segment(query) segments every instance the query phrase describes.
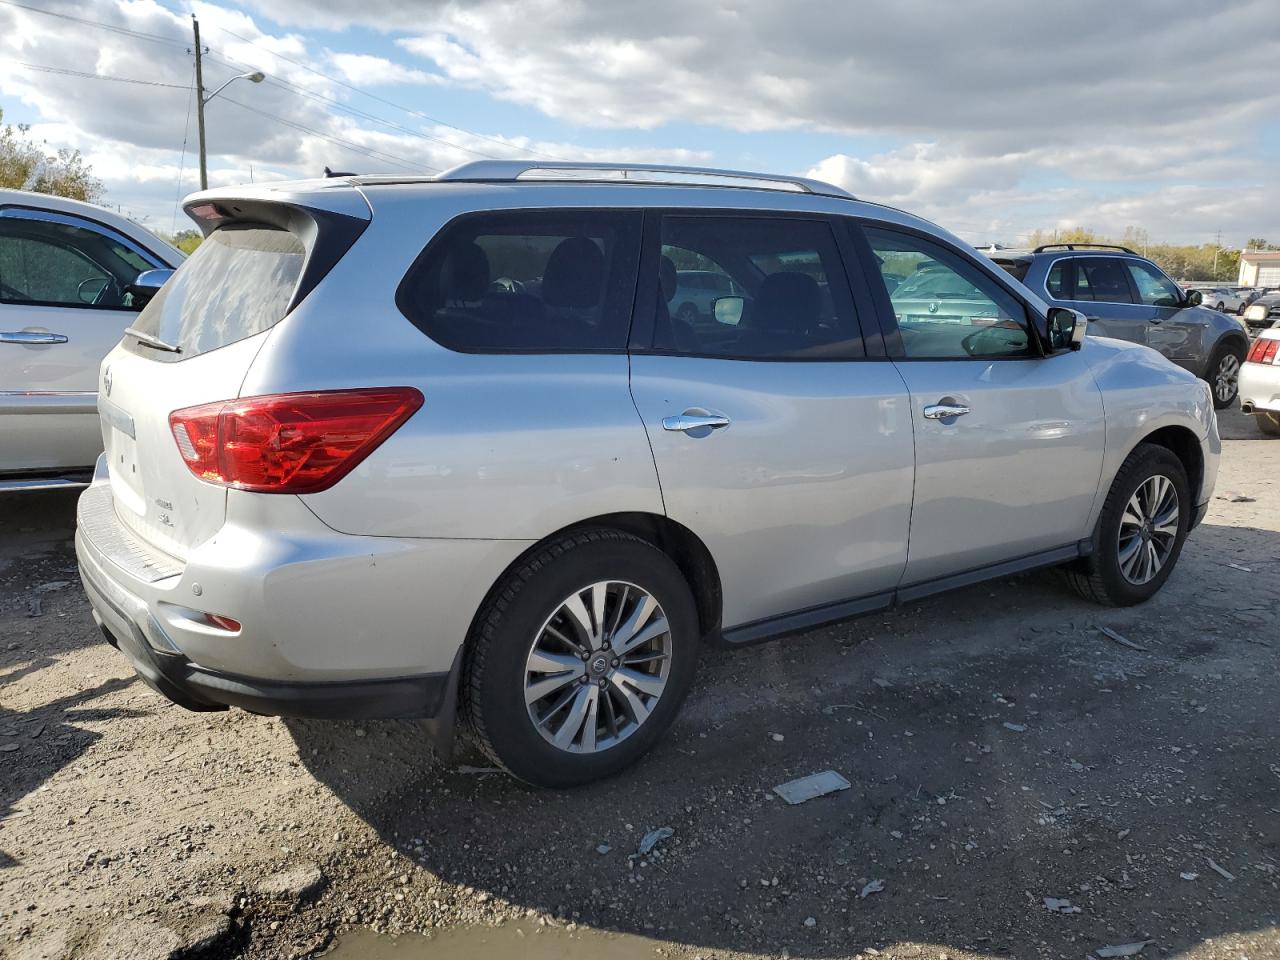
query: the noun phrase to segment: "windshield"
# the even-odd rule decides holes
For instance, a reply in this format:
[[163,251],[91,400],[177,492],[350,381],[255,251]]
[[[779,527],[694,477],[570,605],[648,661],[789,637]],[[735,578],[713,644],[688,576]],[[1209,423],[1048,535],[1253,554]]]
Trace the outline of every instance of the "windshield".
[[214,350],[267,330],[285,316],[302,270],[306,251],[299,238],[285,230],[256,226],[224,226],[208,236],[136,318],[133,329],[180,348],[180,354],[163,355],[146,352],[154,359],[182,359]]

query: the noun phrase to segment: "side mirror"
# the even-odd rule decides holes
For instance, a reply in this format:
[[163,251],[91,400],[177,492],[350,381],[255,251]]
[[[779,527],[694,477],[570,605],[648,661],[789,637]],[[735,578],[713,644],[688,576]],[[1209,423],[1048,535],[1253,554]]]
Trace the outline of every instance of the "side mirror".
[[158,268],[141,272],[124,291],[132,296],[131,304],[133,308],[140,311],[159,291],[164,284],[173,274],[175,270],[163,268]]
[[1051,353],[1063,350],[1080,350],[1086,334],[1087,320],[1084,314],[1072,309],[1052,306],[1048,312],[1047,323],[1049,342]]
[[745,299],[740,296],[717,297],[712,304],[712,314],[717,322],[728,325],[738,325],[741,320],[745,306]]
[[1203,303],[1203,292],[1197,289],[1193,289],[1186,293],[1184,302],[1186,306],[1191,307],[1198,306]]

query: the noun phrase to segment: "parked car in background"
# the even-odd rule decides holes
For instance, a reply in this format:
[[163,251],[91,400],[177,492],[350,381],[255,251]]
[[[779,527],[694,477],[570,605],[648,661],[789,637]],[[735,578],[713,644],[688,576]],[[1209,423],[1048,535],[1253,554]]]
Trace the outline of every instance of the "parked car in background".
[[1233,288],[1225,287],[1197,287],[1203,298],[1203,305],[1221,312],[1231,312],[1238,313],[1242,311],[1245,305],[1245,297]]
[[1239,323],[1214,310],[1203,307],[1200,291],[1185,292],[1154,263],[1121,246],[1076,243],[1043,245],[1025,253],[1000,252],[991,259],[1052,304],[1066,306],[1086,313],[1090,333],[1145,344],[1212,384],[1215,408],[1228,408],[1237,398],[1239,369],[1249,348],[1249,338]]
[[1276,325],[1262,330],[1254,342],[1242,368],[1240,380],[1242,411],[1253,415],[1261,431],[1267,435],[1280,437],[1280,320]]
[[726,273],[713,270],[677,270],[675,291],[672,301],[672,315],[686,322],[694,322],[713,319],[713,303],[721,297],[742,295],[742,291]]
[[1273,291],[1262,294],[1251,302],[1245,309],[1243,316],[1245,322],[1251,330],[1260,330],[1272,326],[1280,317],[1280,292]]
[[77,485],[87,482],[103,444],[96,402],[101,361],[137,316],[144,295],[168,275],[152,275],[145,290],[135,287],[140,275],[153,270],[170,271],[185,259],[181,252],[135,222],[103,207],[37,193],[0,189],[0,492]]
[[[813,180],[695,169],[614,166],[500,161],[467,164],[432,179],[362,177],[205,191],[186,202],[207,237],[102,364],[104,457],[79,503],[76,545],[82,578],[99,623],[147,683],[182,706],[316,717],[429,716],[446,754],[457,712],[482,750],[521,779],[555,787],[619,772],[650,748],[671,722],[692,682],[701,642],[752,643],[1016,571],[1062,564],[1082,595],[1104,604],[1139,604],[1158,592],[1211,499],[1221,448],[1208,386],[1142,346],[1085,336],[1084,316],[1044,301],[938,226]],[[690,325],[673,316],[676,263],[711,262],[741,293],[716,301],[713,323]],[[928,278],[933,310],[892,294],[884,276]],[[541,286],[492,290],[493,276]]]

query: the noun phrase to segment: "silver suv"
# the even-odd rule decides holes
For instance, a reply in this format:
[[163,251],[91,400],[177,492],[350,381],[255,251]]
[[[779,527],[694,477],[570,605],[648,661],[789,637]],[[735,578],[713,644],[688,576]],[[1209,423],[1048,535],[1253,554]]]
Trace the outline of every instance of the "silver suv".
[[1184,291],[1155,264],[1126,247],[1091,243],[1064,243],[1039,246],[1029,253],[993,252],[992,259],[1051,304],[1080,310],[1087,316],[1089,334],[1143,343],[1212,384],[1215,408],[1224,410],[1237,400],[1241,367],[1249,348],[1249,337],[1242,323],[1202,304],[1205,296],[1200,290]]
[[[106,453],[79,505],[77,545],[84,585],[106,634],[154,689],[192,710],[243,709],[301,717],[428,717],[444,754],[459,715],[482,749],[518,777],[543,786],[582,783],[630,765],[662,735],[691,685],[700,643],[748,644],[1018,571],[1061,564],[1084,595],[1111,605],[1144,602],[1165,583],[1212,493],[1221,448],[1209,388],[1144,346],[1084,338],[1084,318],[1046,303],[951,235],[922,220],[813,181],[681,168],[556,167],[503,162],[470,164],[433,179],[352,178],[210,190],[186,202],[207,238],[143,312],[102,366],[100,405]],[[679,263],[724,275],[730,294],[694,325],[673,314]]]

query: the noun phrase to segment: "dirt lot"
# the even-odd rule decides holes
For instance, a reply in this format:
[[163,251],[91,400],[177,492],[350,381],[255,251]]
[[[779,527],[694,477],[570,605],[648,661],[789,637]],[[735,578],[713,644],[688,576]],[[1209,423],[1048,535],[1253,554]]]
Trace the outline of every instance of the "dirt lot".
[[[533,792],[499,775],[440,769],[428,756],[420,726],[411,722],[327,723],[181,711],[150,692],[95,630],[76,578],[71,540],[75,497],[46,495],[0,502],[0,955],[13,958],[306,957],[338,945],[340,955],[367,955],[342,942],[349,930],[428,931],[521,918],[532,936],[554,927],[632,932],[652,939],[649,956],[1083,957],[1103,946],[1148,942],[1142,957],[1280,958],[1280,442],[1261,440],[1245,417],[1232,413],[1216,501],[1163,594],[1142,609],[1106,610],[1079,602],[1049,575],[1016,577],[758,648],[704,654],[699,683],[673,733],[640,767],[610,782],[569,793]],[[853,789],[791,807],[771,795],[774,784],[830,767],[853,782]],[[643,833],[667,825],[675,832],[648,857],[633,857]],[[623,955],[620,941],[600,940],[587,956]],[[1143,650],[1108,639],[1104,625]],[[472,955],[517,955],[495,946]]]

